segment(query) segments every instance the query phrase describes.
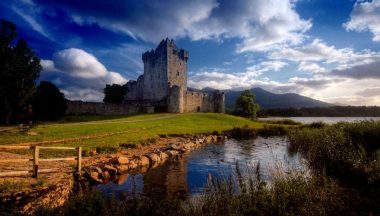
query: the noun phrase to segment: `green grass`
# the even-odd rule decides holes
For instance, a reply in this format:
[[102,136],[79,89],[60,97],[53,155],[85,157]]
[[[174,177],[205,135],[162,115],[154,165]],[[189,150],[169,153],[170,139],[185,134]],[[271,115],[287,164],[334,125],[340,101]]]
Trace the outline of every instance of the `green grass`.
[[[18,144],[28,142],[50,141],[85,137],[90,135],[90,138],[53,144],[57,146],[72,146],[76,147],[81,146],[85,149],[91,149],[99,147],[119,147],[120,144],[127,143],[138,143],[145,140],[159,138],[159,135],[178,134],[191,134],[210,133],[214,131],[222,131],[246,125],[250,127],[259,129],[263,127],[263,123],[255,122],[242,118],[224,114],[206,113],[166,114],[146,114],[130,116],[108,120],[99,120],[98,117],[82,117],[85,122],[65,123],[41,124],[29,131],[34,132],[38,135],[33,135],[21,134],[16,128],[11,131],[0,133],[0,145],[9,144]],[[93,121],[87,121],[85,120],[97,119]],[[99,135],[102,137],[93,137]]]

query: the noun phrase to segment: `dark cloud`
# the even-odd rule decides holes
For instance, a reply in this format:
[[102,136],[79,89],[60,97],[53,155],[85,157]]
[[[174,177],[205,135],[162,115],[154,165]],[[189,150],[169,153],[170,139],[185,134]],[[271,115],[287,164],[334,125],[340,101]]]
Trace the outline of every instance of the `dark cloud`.
[[310,20],[303,20],[294,9],[294,4],[292,0],[257,0],[253,1],[245,0],[240,1],[194,0],[190,1],[168,0],[163,1],[115,0],[111,1],[97,0],[87,1],[65,0],[36,0],[37,4],[50,10],[65,10],[72,22],[82,25],[96,25],[112,31],[125,33],[136,39],[141,39],[145,41],[157,42],[166,37],[188,37],[193,40],[206,39],[239,38],[243,41],[237,46],[238,52],[267,50],[277,45],[289,43],[294,44],[301,43],[304,37],[303,33],[312,27]]
[[380,97],[380,87],[376,87],[378,88],[367,88],[363,90],[356,93],[357,95],[365,97],[372,97],[376,96]]
[[358,79],[380,79],[380,61],[376,61],[368,64],[364,64],[355,66],[350,68],[339,70],[334,70],[330,73],[333,75]]

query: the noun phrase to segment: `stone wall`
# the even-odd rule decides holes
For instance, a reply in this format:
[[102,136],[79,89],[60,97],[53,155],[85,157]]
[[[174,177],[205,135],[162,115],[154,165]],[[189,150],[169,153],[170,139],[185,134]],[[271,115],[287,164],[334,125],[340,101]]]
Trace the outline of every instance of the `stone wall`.
[[67,104],[66,116],[67,115],[83,115],[87,114],[96,115],[119,115],[132,114],[140,112],[141,108],[141,107],[131,104],[114,104],[95,102],[70,101]]
[[186,91],[181,87],[177,86],[173,86],[169,91],[168,102],[168,112],[176,113],[191,112],[211,112],[224,113],[224,93],[217,91],[213,93],[208,94],[208,93],[192,91]]

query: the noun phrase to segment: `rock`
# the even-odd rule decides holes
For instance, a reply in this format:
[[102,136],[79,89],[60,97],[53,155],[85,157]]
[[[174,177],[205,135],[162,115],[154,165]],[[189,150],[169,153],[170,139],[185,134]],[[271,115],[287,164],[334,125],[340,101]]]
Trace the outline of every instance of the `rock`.
[[127,164],[120,164],[122,165],[117,165],[117,168],[118,172],[124,172],[129,170],[129,165]]
[[167,146],[166,149],[167,150],[179,150],[180,147],[176,144],[171,144]]
[[157,154],[153,153],[149,153],[151,154],[144,155],[149,158],[150,163],[155,164],[155,163],[159,163],[160,162],[160,158]]
[[113,164],[127,164],[129,163],[129,159],[128,158],[123,156],[119,156],[119,157],[112,158],[111,161]]
[[179,154],[179,152],[174,150],[169,150],[165,152],[171,157],[175,156]]
[[96,149],[91,149],[89,153],[91,156],[95,156],[97,153]]
[[110,175],[108,171],[104,171],[105,172],[102,172],[100,177],[102,178],[100,179],[106,180],[110,178]]
[[144,174],[142,173],[146,173],[149,169],[149,167],[147,166],[143,166],[139,168],[139,173]]
[[102,183],[102,181],[103,180],[99,179],[99,173],[97,172],[91,172],[90,175],[91,180],[97,183]]
[[139,158],[140,160],[140,164],[138,165],[143,166],[149,166],[149,164],[150,162],[148,157],[144,156],[140,156]]
[[96,172],[100,174],[101,172],[102,174],[102,169],[99,167],[95,166],[94,169]]
[[112,176],[117,175],[118,172],[116,168],[110,165],[105,164],[104,167],[104,169],[108,171],[108,173]]
[[183,146],[184,149],[189,150],[193,149],[195,146],[196,145],[192,142],[188,142],[190,143],[185,143]]
[[169,159],[169,155],[168,154],[164,152],[160,152],[159,155],[161,161],[165,161],[168,157]]
[[138,166],[137,162],[135,160],[131,160],[128,164],[129,170],[134,169]]

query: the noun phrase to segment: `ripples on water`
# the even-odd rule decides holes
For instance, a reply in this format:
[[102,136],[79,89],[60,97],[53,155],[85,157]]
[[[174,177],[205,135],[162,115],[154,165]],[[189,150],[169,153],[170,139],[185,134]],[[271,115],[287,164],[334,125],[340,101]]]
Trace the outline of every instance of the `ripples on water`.
[[259,137],[253,140],[239,141],[231,139],[217,144],[210,144],[185,155],[177,160],[173,161],[169,161],[159,167],[151,169],[143,174],[124,174],[115,182],[111,182],[98,186],[105,196],[113,196],[118,197],[121,193],[128,194],[136,193],[139,194],[148,194],[155,189],[166,190],[167,194],[197,194],[203,191],[210,175],[215,176],[229,176],[234,170],[237,162],[244,171],[244,168],[255,168],[258,162],[260,162],[260,173],[263,180],[270,181],[273,173],[279,169],[286,171],[290,170],[305,171],[305,167],[302,162],[298,154],[290,155],[287,149],[287,141],[285,137],[275,137],[267,138]]

